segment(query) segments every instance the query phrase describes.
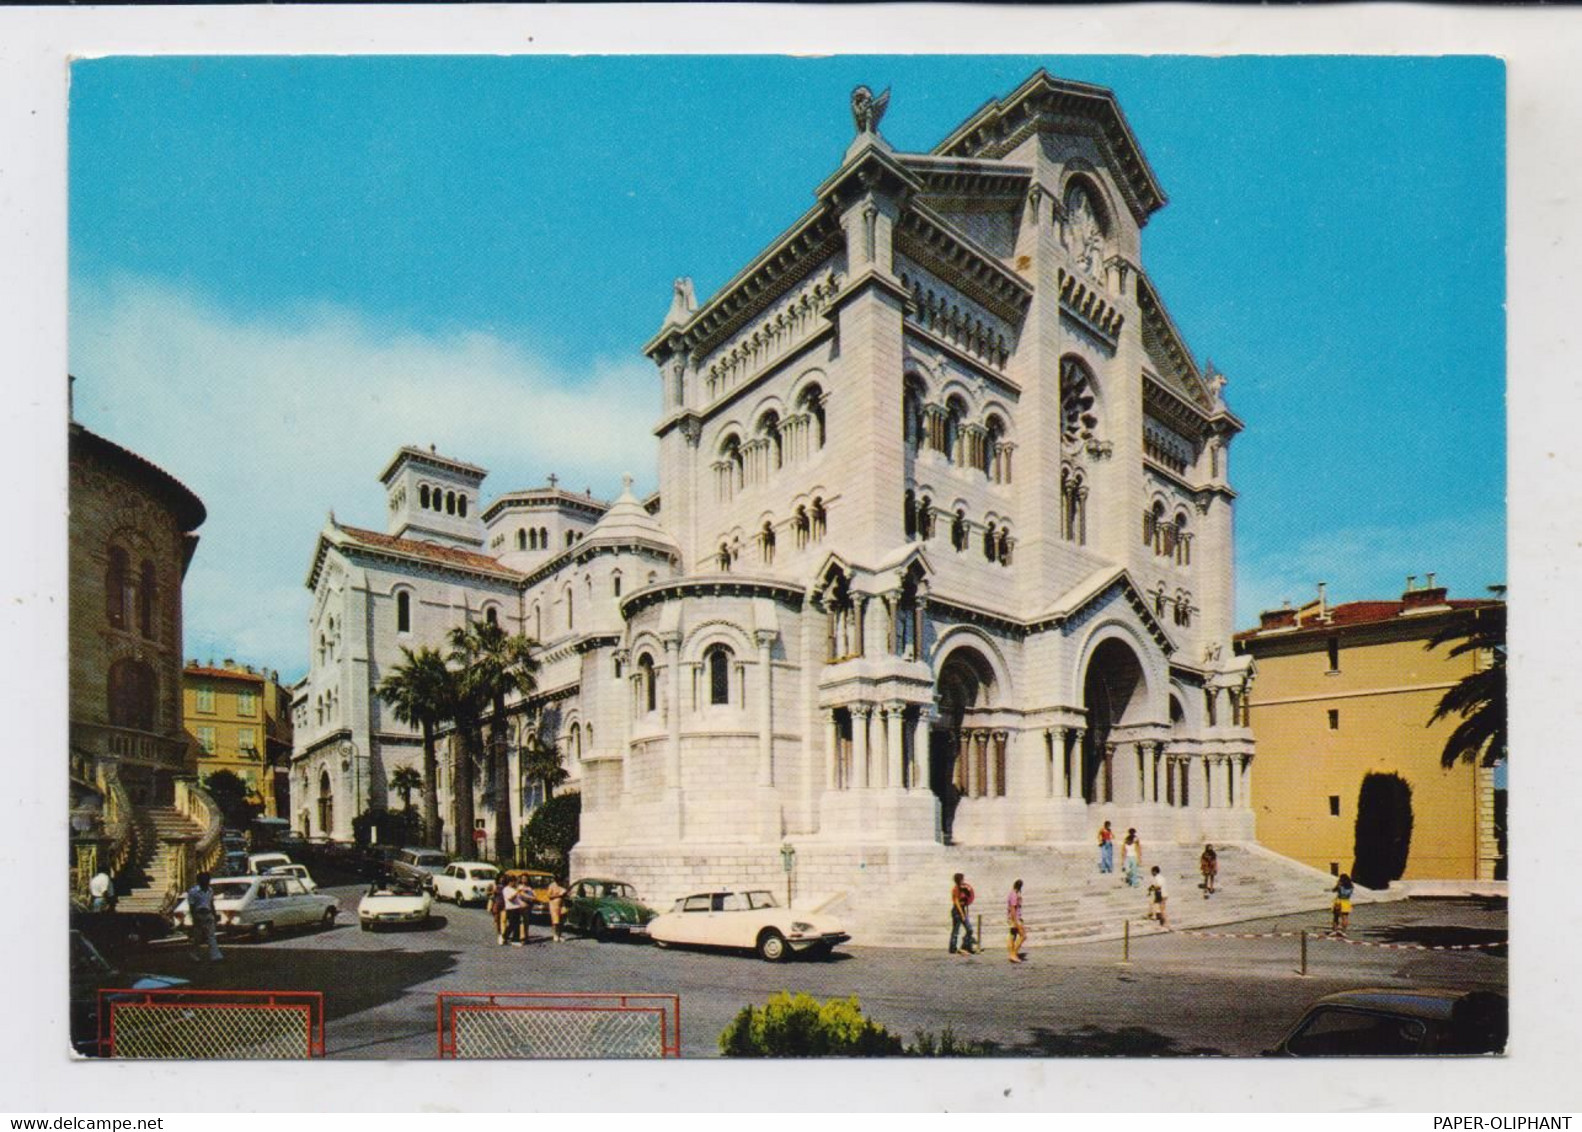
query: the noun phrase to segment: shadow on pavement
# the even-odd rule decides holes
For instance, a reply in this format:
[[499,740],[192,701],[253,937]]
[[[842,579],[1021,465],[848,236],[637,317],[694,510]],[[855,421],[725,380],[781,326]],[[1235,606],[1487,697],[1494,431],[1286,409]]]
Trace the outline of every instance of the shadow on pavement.
[[1174,1038],[1140,1026],[1126,1026],[1110,1029],[1094,1026],[1085,1026],[1061,1032],[1033,1027],[1031,1041],[1014,1046],[997,1047],[993,1052],[1002,1056],[1108,1057],[1186,1056],[1222,1055],[1223,1051],[1213,1047],[1180,1045]]
[[[1508,942],[1507,930],[1447,925],[1419,924],[1406,924],[1370,929],[1359,938],[1371,941],[1441,947]],[[1507,956],[1507,948],[1485,948],[1487,955],[1503,958]]]
[[194,961],[184,950],[165,955],[161,972],[190,979],[194,989],[323,991],[326,1020],[331,1021],[363,1012],[403,997],[411,987],[440,977],[456,968],[456,951],[380,951],[377,956],[378,978],[368,978],[371,954],[363,951],[276,948],[225,950],[226,959],[218,963]]

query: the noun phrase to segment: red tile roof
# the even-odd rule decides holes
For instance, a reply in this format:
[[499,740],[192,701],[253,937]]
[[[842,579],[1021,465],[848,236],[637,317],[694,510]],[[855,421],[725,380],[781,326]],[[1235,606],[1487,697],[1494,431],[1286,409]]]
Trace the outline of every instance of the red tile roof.
[[522,576],[517,572],[503,565],[497,560],[484,554],[422,541],[398,538],[377,532],[345,525],[338,525],[338,530],[351,537],[353,541],[372,548],[388,550],[441,563],[513,577]]
[[252,682],[264,683],[267,679],[261,674],[238,670],[195,665],[189,664],[182,669],[183,675],[192,675],[216,678],[224,678]]
[[[1236,633],[1234,639],[1239,641],[1265,636],[1288,635],[1301,631],[1329,630],[1354,626],[1383,623],[1399,618],[1406,607],[1404,601],[1356,601],[1329,606],[1327,620],[1320,620],[1316,603],[1296,612],[1296,625],[1267,629],[1255,628]],[[1490,599],[1455,599],[1439,603],[1453,610],[1462,610],[1497,606],[1504,603]],[[1415,620],[1424,614],[1415,614],[1410,620]]]

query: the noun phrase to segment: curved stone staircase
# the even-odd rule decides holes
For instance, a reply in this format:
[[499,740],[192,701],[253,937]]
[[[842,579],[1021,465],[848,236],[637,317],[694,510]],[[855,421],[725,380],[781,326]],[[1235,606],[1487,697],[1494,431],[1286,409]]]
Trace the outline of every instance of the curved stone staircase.
[[144,806],[137,809],[134,821],[137,826],[137,854],[116,878],[119,912],[162,912],[169,895],[179,884],[171,849],[197,843],[205,832],[203,828],[182,814],[173,806]]

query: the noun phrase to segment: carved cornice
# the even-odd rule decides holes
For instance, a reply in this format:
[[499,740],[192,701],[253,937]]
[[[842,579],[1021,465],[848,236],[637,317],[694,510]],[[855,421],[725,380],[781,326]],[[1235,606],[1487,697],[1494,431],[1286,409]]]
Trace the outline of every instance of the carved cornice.
[[944,218],[919,202],[915,202],[902,215],[896,229],[896,250],[912,259],[1013,327],[1019,327],[1032,299],[1033,287],[1004,265],[991,253],[960,232]]
[[1059,273],[1060,306],[1063,312],[1083,326],[1114,350],[1125,321],[1124,316],[1102,297],[1096,289],[1090,287],[1076,275],[1061,269]]
[[698,596],[764,598],[777,600],[795,609],[800,609],[806,595],[803,587],[774,579],[724,575],[715,575],[706,578],[670,580],[653,584],[633,593],[622,601],[620,607],[623,618],[628,621],[640,611],[659,602]]
[[1088,135],[1097,140],[1139,228],[1168,200],[1112,92],[1103,87],[1055,78],[1042,69],[1003,100],[991,100],[931,151],[938,156],[991,159],[1007,154],[1036,132],[1049,132]]
[[1139,272],[1137,283],[1137,298],[1142,321],[1142,329],[1145,349],[1171,371],[1163,375],[1167,379],[1173,378],[1179,388],[1174,392],[1206,415],[1214,410],[1214,401],[1183,337],[1173,321],[1145,272]]

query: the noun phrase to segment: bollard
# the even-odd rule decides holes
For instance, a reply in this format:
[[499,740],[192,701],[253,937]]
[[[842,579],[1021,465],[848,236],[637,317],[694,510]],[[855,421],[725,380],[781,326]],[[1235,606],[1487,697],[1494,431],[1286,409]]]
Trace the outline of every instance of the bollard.
[[1121,964],[1122,966],[1130,965],[1129,956],[1130,918],[1123,921],[1123,958]]
[[983,947],[983,917],[981,912],[977,916],[977,923],[976,940],[977,948],[980,952]]
[[1308,942],[1308,934],[1304,928],[1300,933],[1300,969],[1299,974],[1304,977],[1308,974],[1307,966]]

